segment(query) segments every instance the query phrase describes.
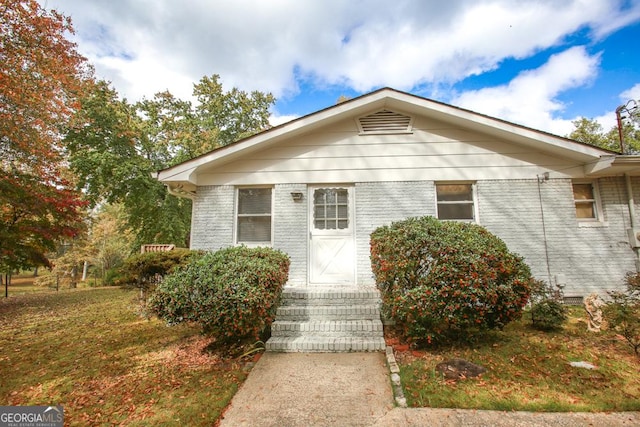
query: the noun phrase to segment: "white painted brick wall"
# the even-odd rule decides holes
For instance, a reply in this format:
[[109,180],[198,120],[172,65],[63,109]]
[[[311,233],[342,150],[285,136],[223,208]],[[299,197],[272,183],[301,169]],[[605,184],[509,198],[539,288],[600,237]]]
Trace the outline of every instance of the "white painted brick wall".
[[[504,240],[511,250],[523,256],[535,277],[553,283],[557,280],[565,285],[565,296],[585,296],[592,292],[601,292],[620,287],[625,273],[635,269],[634,254],[628,243],[626,236],[629,220],[623,179],[612,178],[599,180],[598,185],[603,196],[604,223],[594,227],[580,227],[576,218],[572,195],[571,180],[560,179],[541,182],[539,194],[537,180],[483,181],[477,183],[480,224]],[[548,244],[545,251],[544,234]],[[542,219],[544,214],[544,221],[544,233]]]
[[[604,215],[604,222],[596,227],[581,227],[576,219],[572,195],[571,181],[567,179],[554,179],[541,183],[539,194],[537,180],[490,180],[477,182],[477,200],[480,224],[504,240],[512,251],[522,255],[537,279],[558,281],[566,285],[565,292],[567,296],[587,295],[592,292],[620,288],[625,274],[635,270],[635,255],[628,243],[626,231],[630,224],[624,179],[620,177],[600,179],[597,183],[600,192]],[[413,216],[436,215],[435,188],[433,181],[408,181],[404,182],[367,182],[355,184],[357,272],[358,284],[372,284],[373,280],[370,265],[369,239],[372,231],[379,226]],[[290,284],[305,284],[307,279],[308,231],[307,184],[285,184],[274,186],[274,247],[287,253],[291,257]],[[234,186],[198,186],[197,198],[194,202],[191,244],[194,249],[214,250],[233,244]],[[640,178],[633,178],[635,202],[640,201]],[[290,192],[302,192],[305,200],[294,203]],[[640,205],[636,204],[636,211],[640,214]],[[542,218],[544,214],[544,234]]]
[[357,280],[359,284],[374,284],[370,261],[370,234],[378,227],[410,217],[430,215],[435,215],[435,187],[432,181],[408,181],[406,182],[375,182],[357,183],[355,195],[356,213],[356,248],[358,256],[357,267]]
[[[274,209],[274,247],[288,254],[291,262],[289,274],[289,284],[307,284],[307,256],[309,235],[308,230],[308,211],[307,188],[306,184],[283,184],[275,186]],[[302,201],[293,201],[291,192],[301,192],[304,196]]]
[[214,251],[224,247],[232,246],[234,241],[233,234],[234,203],[234,195],[235,191],[233,186],[199,186],[197,190],[196,198],[193,202],[192,227],[191,234],[191,249],[211,250]]

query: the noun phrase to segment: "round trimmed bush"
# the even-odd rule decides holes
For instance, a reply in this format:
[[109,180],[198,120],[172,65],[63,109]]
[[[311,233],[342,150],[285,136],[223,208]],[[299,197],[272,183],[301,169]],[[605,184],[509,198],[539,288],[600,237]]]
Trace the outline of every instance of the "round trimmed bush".
[[184,267],[169,275],[159,284],[149,301],[150,310],[170,324],[185,322],[194,322],[202,326],[204,332],[213,336],[220,342],[232,342],[247,339],[258,339],[267,326],[271,325],[284,285],[288,278],[289,258],[282,252],[268,248],[250,248],[242,246],[223,249],[194,259]]
[[481,226],[474,224],[439,220],[433,217],[409,218],[377,229],[371,234],[371,262],[377,285],[382,293],[384,309],[402,329],[406,339],[415,342],[430,342],[460,335],[466,331],[500,328],[522,315],[522,310],[529,298],[532,279],[529,268],[520,257],[510,252],[504,242]]

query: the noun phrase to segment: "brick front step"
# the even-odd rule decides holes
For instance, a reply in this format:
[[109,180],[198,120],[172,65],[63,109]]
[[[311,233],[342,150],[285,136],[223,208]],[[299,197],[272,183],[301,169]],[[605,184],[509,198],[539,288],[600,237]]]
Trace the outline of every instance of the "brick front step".
[[304,321],[313,320],[375,320],[380,319],[380,310],[377,304],[362,304],[358,305],[318,305],[308,306],[296,305],[281,306],[278,308],[276,316],[284,319]]
[[332,288],[328,289],[319,289],[309,290],[296,288],[283,291],[281,306],[287,306],[291,305],[300,306],[307,306],[324,305],[341,306],[366,305],[378,303],[380,299],[379,292],[375,289],[372,290],[368,289],[341,290]]
[[329,337],[307,336],[301,336],[297,337],[271,337],[266,344],[267,351],[282,352],[361,352],[384,351],[385,347],[385,342],[383,337]]
[[276,318],[271,327],[272,336],[266,345],[267,351],[296,352],[337,352],[360,351],[382,351],[385,347],[382,323],[380,319],[380,298],[378,290],[372,287],[363,288],[333,286],[325,287],[285,288],[280,306],[277,311]]
[[383,333],[382,322],[379,320],[349,320],[327,321],[300,321],[276,320],[272,325],[272,336],[307,336],[305,335],[337,337],[343,336],[364,337],[369,336],[376,337]]

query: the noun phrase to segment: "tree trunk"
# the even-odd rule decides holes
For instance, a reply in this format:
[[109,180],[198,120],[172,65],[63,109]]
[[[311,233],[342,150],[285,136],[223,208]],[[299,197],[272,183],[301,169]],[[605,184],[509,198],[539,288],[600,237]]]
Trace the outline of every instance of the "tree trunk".
[[83,282],[87,279],[88,269],[89,265],[87,261],[84,261],[82,277],[81,281],[83,281]]
[[75,265],[72,267],[71,274],[71,283],[70,287],[75,289],[77,285],[76,280],[77,272],[77,268]]

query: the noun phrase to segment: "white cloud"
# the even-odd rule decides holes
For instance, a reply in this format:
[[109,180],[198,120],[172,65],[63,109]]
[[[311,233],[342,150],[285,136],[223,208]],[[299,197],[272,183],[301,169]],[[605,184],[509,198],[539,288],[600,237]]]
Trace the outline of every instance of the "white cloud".
[[295,115],[282,115],[272,114],[269,119],[269,122],[271,126],[277,126],[299,118],[299,116]]
[[551,56],[547,63],[536,69],[522,72],[506,85],[492,87],[464,93],[454,99],[453,104],[514,122],[560,135],[568,134],[574,128],[570,120],[556,118],[565,106],[556,97],[564,91],[586,84],[597,75],[599,55],[589,56],[583,47],[574,47],[558,54]]
[[631,88],[625,91],[620,94],[620,99],[623,104],[627,103],[630,100],[636,100],[636,101],[640,100],[640,83],[638,83]]
[[179,2],[167,0],[42,0],[46,5],[71,14],[76,27],[80,49],[96,67],[99,76],[112,80],[121,93],[133,100],[169,88],[176,96],[183,97],[191,93],[191,85],[205,75],[218,74],[227,87],[274,92],[279,97],[297,93],[301,77],[312,81],[316,87],[328,84],[343,84],[362,92],[383,85],[409,90],[421,85],[451,84],[469,76],[497,68],[505,58],[525,58],[541,50],[561,43],[566,36],[580,29],[588,28],[594,37],[600,37],[638,18],[640,14],[640,3],[636,0],[573,0],[569,1],[541,0],[514,3],[510,0],[428,2],[417,0],[386,1],[292,0],[213,2],[202,0]]

